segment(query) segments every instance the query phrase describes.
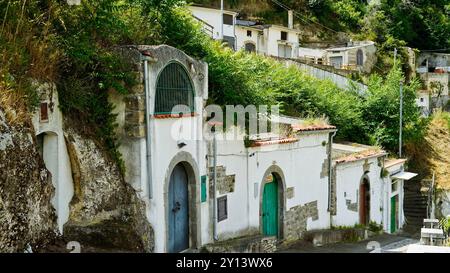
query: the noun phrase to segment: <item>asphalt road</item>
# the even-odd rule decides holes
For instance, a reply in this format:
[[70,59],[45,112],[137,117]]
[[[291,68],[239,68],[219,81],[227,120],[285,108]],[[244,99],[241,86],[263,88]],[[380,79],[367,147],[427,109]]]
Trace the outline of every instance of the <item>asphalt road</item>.
[[368,239],[363,241],[352,243],[339,243],[316,247],[312,243],[303,241],[299,241],[287,247],[288,248],[281,249],[277,252],[284,253],[369,253],[374,249],[367,249],[368,243],[374,241],[379,243],[381,248],[390,244],[402,241],[408,239],[408,237],[386,234],[382,234]]

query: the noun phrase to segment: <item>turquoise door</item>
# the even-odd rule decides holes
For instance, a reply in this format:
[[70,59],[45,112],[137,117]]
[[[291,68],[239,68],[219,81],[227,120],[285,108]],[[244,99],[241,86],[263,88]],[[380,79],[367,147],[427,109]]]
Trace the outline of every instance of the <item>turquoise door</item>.
[[397,196],[393,196],[395,197],[391,197],[391,215],[390,228],[390,232],[392,233],[396,232],[397,228]]
[[174,169],[171,175],[169,187],[169,225],[168,252],[179,252],[189,248],[189,217],[188,213],[189,209],[188,204],[188,184],[187,175],[183,166],[178,164]]
[[278,224],[279,220],[278,209],[278,184],[274,176],[272,182],[265,184],[263,194],[262,211],[262,215],[263,235],[268,236],[278,236]]

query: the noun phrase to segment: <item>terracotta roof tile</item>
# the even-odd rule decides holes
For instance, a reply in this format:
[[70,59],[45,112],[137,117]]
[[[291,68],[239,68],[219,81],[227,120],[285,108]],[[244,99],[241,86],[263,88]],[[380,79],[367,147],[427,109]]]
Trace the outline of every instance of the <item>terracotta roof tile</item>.
[[299,140],[296,138],[282,138],[284,139],[268,140],[254,140],[250,145],[250,147],[257,147],[269,145],[280,144],[284,144],[297,142]]
[[311,131],[328,130],[335,130],[336,128],[335,126],[329,125],[306,125],[298,124],[294,124],[292,125],[291,125],[293,130],[298,132],[307,131]]

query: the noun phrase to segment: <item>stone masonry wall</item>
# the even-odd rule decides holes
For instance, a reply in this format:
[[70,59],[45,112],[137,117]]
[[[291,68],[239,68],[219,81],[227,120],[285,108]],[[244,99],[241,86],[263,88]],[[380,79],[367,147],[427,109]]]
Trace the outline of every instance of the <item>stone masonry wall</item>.
[[296,240],[302,238],[304,233],[307,229],[307,219],[310,218],[314,221],[319,219],[317,201],[306,203],[306,204],[302,206],[301,205],[293,207],[286,212],[285,217],[285,237],[286,241]]
[[[217,166],[216,169],[216,175],[217,181],[216,188],[219,193],[219,194],[223,194],[230,193],[234,192],[235,186],[235,175],[226,175],[226,167],[222,166]],[[214,172],[214,167],[210,167],[209,170],[209,177],[210,181],[213,180],[214,175],[213,170]],[[212,188],[212,183],[210,183],[210,196],[213,196],[212,192],[213,186]]]

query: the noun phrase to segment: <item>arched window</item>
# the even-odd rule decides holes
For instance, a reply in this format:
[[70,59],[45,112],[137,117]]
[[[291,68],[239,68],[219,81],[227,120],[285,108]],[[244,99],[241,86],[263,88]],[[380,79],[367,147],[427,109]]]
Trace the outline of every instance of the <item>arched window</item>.
[[256,48],[255,44],[249,42],[245,44],[245,51],[248,52],[256,52]]
[[362,66],[364,61],[363,51],[360,49],[358,49],[357,54],[357,64],[358,66]]
[[182,105],[186,106],[190,109],[190,113],[194,113],[194,89],[190,78],[185,68],[180,64],[176,62],[172,62],[163,69],[159,75],[156,88],[155,109],[155,114],[172,114],[173,106]]

